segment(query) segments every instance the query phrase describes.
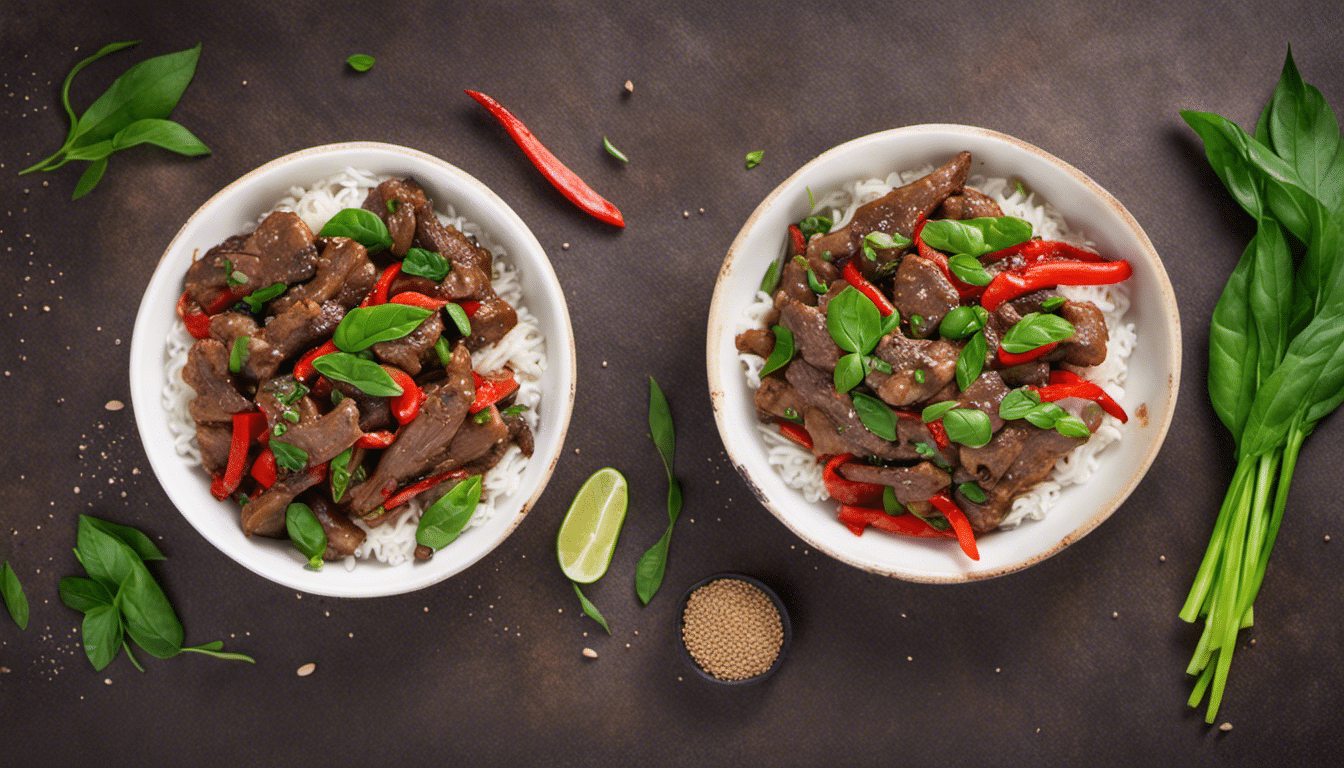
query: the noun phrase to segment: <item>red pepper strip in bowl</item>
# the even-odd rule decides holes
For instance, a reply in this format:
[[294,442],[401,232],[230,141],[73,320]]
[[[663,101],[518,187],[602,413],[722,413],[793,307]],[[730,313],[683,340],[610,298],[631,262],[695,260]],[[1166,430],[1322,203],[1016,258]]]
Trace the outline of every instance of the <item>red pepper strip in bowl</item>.
[[395,434],[388,430],[379,430],[372,432],[365,433],[354,443],[355,447],[364,448],[381,449],[386,448],[394,442],[395,438]]
[[518,388],[519,383],[511,372],[505,371],[503,375],[493,374],[489,378],[473,372],[476,390],[474,402],[469,406],[469,412],[474,414],[502,400]]
[[435,299],[421,293],[412,291],[404,291],[391,298],[389,303],[395,303],[419,307],[432,310],[438,310],[445,306],[449,301],[445,299]]
[[491,97],[476,91],[466,90],[466,94],[478,102],[499,121],[509,135],[543,176],[570,201],[595,218],[618,227],[624,227],[625,223],[621,213],[614,205],[602,197],[559,161],[516,116]]
[[265,448],[253,463],[250,474],[262,487],[269,488],[275,483],[277,476],[277,471],[275,458],[271,448]]
[[468,317],[474,317],[478,310],[481,304],[479,301],[471,300],[467,300],[458,302]]
[[1107,413],[1113,416],[1123,423],[1127,423],[1127,412],[1096,383],[1086,380],[1067,370],[1056,370],[1051,372],[1049,385],[1044,387],[1031,387],[1040,395],[1042,402],[1051,402],[1071,397],[1093,400]]
[[214,478],[211,487],[211,494],[222,501],[236,491],[242,479],[251,442],[268,428],[265,414],[254,411],[243,413],[232,414],[232,435],[226,468],[223,474]]
[[978,561],[980,559],[973,531],[969,522],[965,515],[954,502],[948,492],[943,490],[929,500],[938,511],[942,513],[951,525],[960,546],[963,551],[970,559]]
[[1000,365],[1004,367],[1010,367],[1032,361],[1052,351],[1058,346],[1058,342],[1052,342],[1023,353],[1012,353],[1000,348],[997,354]]
[[205,310],[206,314],[211,315],[218,314],[239,301],[241,297],[230,290],[224,290]]
[[984,290],[980,304],[988,311],[994,311],[1003,303],[1036,290],[1064,285],[1098,285],[1118,283],[1128,279],[1132,274],[1132,268],[1126,260],[1099,262],[1073,261],[1055,261],[1041,262],[999,273]]
[[839,467],[855,458],[854,454],[840,454],[830,459],[823,468],[823,482],[831,498],[841,504],[868,507],[880,505],[884,486],[876,484],[852,481],[840,476],[837,471]]
[[806,239],[798,226],[794,225],[789,225],[788,230],[792,252],[788,253],[787,256],[801,255],[805,255],[806,247]]
[[935,263],[957,291],[962,300],[979,296],[985,287],[968,284],[960,280],[951,272],[946,255],[923,242],[921,234],[926,221],[920,221],[915,228],[913,237],[919,256]]
[[210,317],[199,308],[190,298],[189,292],[184,291],[176,307],[177,314],[184,324],[189,333],[196,339],[206,339],[209,335]]
[[304,355],[295,365],[293,372],[295,379],[303,383],[307,384],[316,372],[312,362],[321,356],[339,351],[333,340],[329,340]]
[[919,517],[909,513],[896,516],[887,515],[883,510],[850,505],[840,505],[837,517],[856,535],[861,535],[866,527],[870,525],[885,532],[901,535],[924,538],[952,538],[955,534],[951,531],[938,530]]
[[780,422],[779,428],[782,435],[800,446],[809,450],[813,448],[813,441],[810,435],[804,427],[792,422]]
[[402,267],[401,262],[394,262],[383,271],[369,294],[360,305],[361,307],[385,304],[388,300],[388,291],[392,281],[399,275]]
[[399,424],[406,424],[414,420],[425,397],[421,389],[405,371],[391,366],[385,366],[384,370],[388,372],[395,383],[402,389],[402,393],[391,398],[389,404],[392,412]]
[[[937,447],[941,450],[949,447],[950,442],[941,419],[925,423],[926,427],[932,436]],[[892,409],[899,417],[923,421],[921,414],[905,409],[898,409]]]
[[450,478],[465,478],[469,473],[464,470],[458,469],[435,475],[415,483],[388,497],[383,505],[384,510],[389,511],[406,503],[419,494]]
[[861,275],[857,267],[855,259],[849,259],[842,271],[842,277],[865,296],[871,300],[883,317],[889,316],[895,312],[895,308],[883,293],[874,285]]

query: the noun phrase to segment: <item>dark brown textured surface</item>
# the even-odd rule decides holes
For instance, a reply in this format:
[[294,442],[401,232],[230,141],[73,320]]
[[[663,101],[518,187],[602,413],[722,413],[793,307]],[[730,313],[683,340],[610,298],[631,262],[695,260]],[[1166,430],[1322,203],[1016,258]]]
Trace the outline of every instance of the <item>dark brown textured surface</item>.
[[[1218,731],[1186,708],[1186,665],[1197,631],[1176,619],[1232,467],[1230,446],[1204,395],[1208,314],[1250,230],[1176,113],[1184,108],[1216,111],[1249,126],[1271,91],[1289,43],[1305,78],[1344,107],[1344,73],[1334,3],[959,3],[955,17],[935,4],[575,3],[551,9],[462,2],[449,13],[430,3],[52,3],[9,0],[0,11],[0,296],[0,396],[6,440],[0,556],[13,562],[33,605],[27,632],[0,617],[0,765],[365,765],[389,762],[590,765],[1331,765],[1344,745],[1339,470],[1344,427],[1337,416],[1323,423],[1303,455],[1252,631],[1243,633]],[[1089,174],[1128,206],[1161,252],[1181,303],[1185,365],[1178,413],[1161,456],[1126,505],[1095,533],[1033,569],[989,582],[942,588],[875,577],[810,552],[758,504],[724,456],[711,417],[704,372],[704,325],[717,266],[738,228],[763,196],[802,163],[835,144],[880,129],[927,121],[991,127],[1038,145]],[[175,512],[147,467],[130,410],[106,411],[108,400],[129,401],[126,362],[135,307],[163,248],[193,210],[224,185],[259,164],[302,147],[360,138],[400,143],[438,155],[489,184],[523,217],[550,253],[574,313],[579,389],[565,454],[541,503],[498,550],[458,577],[415,595],[358,601],[301,596],[261,580],[218,553]],[[74,515],[82,511],[137,526],[159,539],[170,560],[154,567],[195,643],[217,639],[258,659],[251,667],[193,656],[92,672],[77,642],[78,616],[58,603],[56,579],[74,573]],[[215,151],[193,160],[142,147],[114,156],[102,185],[83,201],[68,201],[80,169],[16,178],[15,172],[56,149],[64,133],[58,86],[72,64],[112,40],[145,42],[83,72],[71,94],[80,110],[131,62],[204,42],[199,72],[175,114]],[[675,597],[704,576],[729,569],[757,576],[780,592],[795,620],[790,658],[767,685],[742,690],[712,687],[688,672],[674,644]],[[632,480],[632,506],[609,574],[588,591],[612,622],[612,638],[582,616],[554,561],[554,536],[569,500],[589,473],[611,464]],[[674,408],[686,504],[662,592],[644,609],[633,592],[634,562],[665,526],[663,472],[645,425],[646,375],[658,377]],[[462,88],[482,89],[515,110],[559,156],[622,208],[630,227],[622,233],[586,218],[547,185]],[[356,51],[378,57],[372,72],[354,75],[342,61]],[[623,166],[601,151],[604,134],[631,157]],[[743,170],[745,152],[764,149],[761,166]]]

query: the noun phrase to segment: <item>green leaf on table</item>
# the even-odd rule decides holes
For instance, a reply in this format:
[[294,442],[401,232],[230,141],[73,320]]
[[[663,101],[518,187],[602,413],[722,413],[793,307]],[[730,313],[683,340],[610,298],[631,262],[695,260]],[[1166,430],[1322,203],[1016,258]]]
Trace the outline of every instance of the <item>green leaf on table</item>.
[[81,641],[88,659],[95,670],[100,671],[108,666],[122,648],[124,639],[121,614],[116,606],[110,604],[94,605],[86,611],[81,627]]
[[98,518],[86,515],[81,515],[81,522],[85,522],[92,527],[117,538],[131,548],[139,558],[145,561],[165,560],[166,558],[153,542],[142,532],[132,527],[114,523]]
[[62,578],[58,585],[58,593],[63,603],[68,607],[81,612],[87,612],[96,607],[113,604],[114,596],[100,583],[88,578],[71,576]]
[[369,71],[373,66],[375,62],[375,57],[365,54],[355,54],[348,57],[345,62],[351,69],[361,73]]
[[72,195],[71,200],[78,199],[92,191],[100,181],[106,170],[108,162],[105,156],[93,161],[85,170],[78,181]]
[[669,405],[661,389],[655,380],[650,376],[649,383],[649,398],[648,421],[651,436],[662,460],[669,479],[673,478],[673,467],[675,448],[675,433]]
[[130,124],[116,133],[111,142],[114,152],[145,143],[187,156],[199,156],[210,154],[210,149],[184,126],[171,120],[155,118],[145,118]]
[[746,153],[745,163],[746,169],[751,169],[757,166],[763,159],[763,150],[757,150]]
[[474,475],[459,483],[434,503],[422,514],[416,530],[416,542],[437,551],[445,547],[457,538],[475,513],[482,491],[482,483],[480,475]]
[[583,593],[577,583],[571,582],[575,592],[578,597],[582,609],[585,614],[601,625],[610,636],[611,632],[607,622],[596,606]]
[[608,138],[604,136],[603,139],[603,145],[606,152],[614,158],[624,163],[628,163],[629,161],[627,156],[613,145]]
[[681,487],[674,474],[673,463],[675,448],[675,440],[672,417],[666,399],[656,381],[650,376],[649,411],[648,415],[651,437],[663,461],[668,479],[668,526],[658,542],[642,555],[636,569],[636,590],[643,604],[647,605],[660,587],[665,573],[672,532],[681,510],[682,502]]
[[87,145],[111,138],[121,129],[139,120],[147,118],[168,118],[194,76],[201,49],[199,44],[193,48],[148,59],[132,67],[113,82],[112,86],[93,103],[80,118],[72,137],[76,146]]
[[166,596],[143,564],[137,560],[130,573],[122,583],[116,599],[124,617],[126,632],[134,642],[148,653],[158,658],[169,658],[179,653],[183,639],[183,628]]
[[14,622],[22,629],[26,629],[29,621],[29,604],[26,594],[18,577],[9,562],[5,562],[0,568],[0,596],[3,600]]

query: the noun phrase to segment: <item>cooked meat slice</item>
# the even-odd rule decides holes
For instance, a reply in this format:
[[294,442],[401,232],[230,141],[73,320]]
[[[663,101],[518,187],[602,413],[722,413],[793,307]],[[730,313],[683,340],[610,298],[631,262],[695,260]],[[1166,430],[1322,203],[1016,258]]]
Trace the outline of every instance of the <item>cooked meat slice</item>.
[[285,429],[301,420],[317,418],[320,414],[314,401],[306,396],[308,390],[297,382],[292,375],[285,375],[268,380],[259,386],[255,400],[258,407],[267,417],[268,430],[281,425]]
[[989,443],[978,448],[959,446],[959,457],[961,466],[973,476],[975,481],[985,489],[993,487],[1016,459],[1023,449],[1030,429],[1035,429],[1025,422],[1017,422],[1006,426],[996,434]]
[[799,419],[804,409],[804,402],[787,382],[774,376],[767,376],[761,380],[761,386],[755,391],[754,400],[758,413],[764,415],[762,420],[767,420],[771,417],[787,419]]
[[361,430],[368,432],[386,429],[393,427],[394,423],[390,408],[390,398],[378,396],[369,395],[354,385],[344,382],[332,380],[331,384],[333,388],[355,403],[360,413],[359,424]]
[[1002,428],[1005,423],[998,413],[1000,404],[1009,390],[998,373],[994,371],[985,371],[960,395],[958,407],[979,409],[989,416],[992,432],[996,432]]
[[[204,265],[193,264],[193,270],[214,269],[222,275],[241,274],[246,280],[229,288],[235,296],[245,296],[277,283],[292,285],[309,279],[315,274],[318,261],[314,235],[303,220],[291,212],[276,211],[267,216],[242,244],[237,252],[219,252]],[[189,269],[188,283],[193,279]]]
[[474,417],[467,418],[452,440],[447,449],[438,456],[428,474],[432,475],[461,468],[487,455],[498,445],[507,448],[509,436],[509,426],[505,423],[496,407],[491,406],[488,411],[489,418],[483,422],[478,423]]
[[523,455],[530,458],[534,451],[534,437],[532,431],[521,414],[503,414],[502,417],[509,430],[509,439],[518,446]]
[[391,179],[381,183],[367,195],[362,207],[379,215],[385,222],[393,241],[391,253],[398,258],[403,257],[412,244],[416,229],[415,211],[419,206],[429,204],[424,192],[412,179]]
[[1013,498],[1041,481],[1047,476],[1058,460],[1087,440],[1064,437],[1054,430],[1044,430],[1025,424],[1019,428],[1025,432],[1021,439],[1021,447],[995,484],[988,486],[981,484],[987,498],[983,504],[973,502],[958,491],[953,499],[966,514],[974,530],[983,533],[997,528],[1010,509]]
[[939,451],[949,463],[956,461],[956,444],[950,444],[947,448],[939,449],[936,441],[926,424],[918,417],[902,417],[897,420],[896,427],[897,440],[894,445],[896,457],[901,460],[916,460],[928,457],[920,449]]
[[779,306],[778,296],[780,292],[789,298],[810,306],[815,306],[817,302],[817,295],[811,288],[808,282],[805,268],[791,258],[785,261],[781,274],[776,303]]
[[1044,311],[1042,304],[1048,299],[1060,295],[1053,289],[1042,289],[1030,292],[1008,302],[1021,316],[1033,312],[1040,312]]
[[801,413],[804,420],[803,426],[813,441],[813,454],[819,457],[856,452],[856,446],[845,439],[834,421],[821,410],[806,405]]
[[1016,388],[1027,385],[1040,386],[1045,386],[1049,384],[1050,364],[1039,359],[1000,370],[999,374],[1005,385],[1011,388]]
[[353,555],[366,538],[366,532],[351,521],[347,515],[328,500],[326,494],[308,491],[300,499],[308,505],[323,528],[327,538],[327,547],[323,555],[323,560],[336,560]]
[[740,353],[756,355],[767,359],[773,350],[775,342],[773,332],[767,329],[749,329],[737,335],[735,341],[736,347]]
[[1102,311],[1091,302],[1066,301],[1059,311],[1061,317],[1073,324],[1075,330],[1074,334],[1062,341],[1051,357],[1056,355],[1066,363],[1083,366],[1095,366],[1105,361],[1107,352],[1108,333]]
[[874,370],[867,374],[866,383],[888,404],[901,407],[927,400],[954,379],[959,349],[948,340],[916,340],[906,337],[898,330],[883,337],[874,351],[875,356],[891,365],[892,374]]
[[197,341],[189,350],[187,363],[182,370],[183,380],[196,391],[197,395],[189,404],[189,410],[196,423],[220,423],[231,422],[233,414],[257,410],[254,404],[240,393],[236,381],[228,369],[229,350],[217,340],[208,338]]
[[281,441],[304,451],[307,456],[307,467],[314,467],[326,463],[354,444],[363,434],[359,427],[359,410],[352,400],[344,400],[328,413],[315,418],[300,418],[299,422],[290,426],[282,435],[272,437],[271,442]]
[[347,310],[358,305],[376,281],[376,269],[370,260],[363,245],[349,238],[337,237],[328,239],[318,259],[316,274],[309,282],[293,286],[284,294],[271,302],[269,310],[277,315],[300,301],[307,300],[319,303],[334,300]]
[[345,314],[345,309],[335,302],[317,303],[305,300],[296,303],[272,319],[249,340],[247,358],[242,367],[242,375],[255,381],[264,381],[272,377],[284,361],[332,336]]
[[493,299],[496,295],[491,284],[490,275],[474,266],[459,264],[454,264],[448,274],[430,295],[455,301],[473,300],[486,301]]
[[948,196],[931,218],[939,218],[961,220],[977,218],[1003,217],[1003,212],[999,206],[993,199],[973,187],[963,187],[961,192]]
[[220,313],[210,318],[209,328],[210,336],[222,342],[227,350],[231,350],[236,339],[241,336],[251,336],[257,333],[259,327],[254,319],[248,314],[230,311]]
[[416,238],[421,247],[440,254],[451,262],[456,269],[458,266],[473,267],[486,275],[492,274],[492,257],[489,251],[473,243],[471,239],[451,225],[443,224],[432,209],[432,203],[427,201],[415,207],[416,225]]
[[802,358],[815,367],[828,372],[834,371],[837,362],[843,353],[830,334],[827,325],[825,314],[817,308],[795,300],[786,300],[781,309],[780,324],[791,331],[793,335],[795,347]]
[[285,518],[287,507],[298,494],[318,483],[323,475],[319,472],[311,470],[286,474],[253,500],[242,507],[241,512],[242,529],[246,536],[263,536],[282,539],[285,535]]
[[444,380],[426,385],[423,389],[425,400],[416,418],[402,427],[395,442],[383,453],[375,470],[365,482],[351,489],[348,495],[350,508],[353,513],[362,515],[376,509],[404,481],[424,473],[452,440],[461,426],[475,394],[470,355],[465,345],[459,344],[454,349]]
[[[881,198],[859,207],[850,223],[839,230],[811,239],[808,245],[808,254],[829,252],[834,258],[852,256],[860,252],[863,239],[867,234],[877,231],[911,237],[918,221],[929,216],[948,195],[962,188],[970,167],[971,157],[969,152],[962,152],[946,164],[914,182],[893,190]],[[896,248],[878,252],[879,262],[893,261],[897,254]],[[868,259],[861,259],[859,265],[867,276],[878,267]]]
[[382,361],[397,366],[413,376],[418,375],[422,368],[422,361],[432,349],[444,330],[440,312],[434,312],[412,331],[402,338],[376,343],[372,346],[373,353]]
[[[855,447],[854,453],[894,459],[899,457],[893,444],[886,441],[869,431],[856,414],[849,396],[835,391],[830,374],[812,366],[803,360],[794,360],[786,370],[786,379],[807,406],[821,411],[833,423],[836,433],[847,443]],[[807,417],[805,413],[805,424],[810,434],[813,428],[806,425]],[[814,433],[814,454],[818,450]]]
[[1011,303],[1005,303],[989,314],[988,322],[983,330],[986,338],[986,366],[994,365],[1004,336],[1012,326],[1021,321],[1022,316]]
[[881,467],[855,462],[844,464],[839,469],[839,474],[849,480],[889,486],[893,488],[897,500],[904,504],[930,499],[940,491],[948,487],[951,479],[949,473],[927,461],[923,461],[913,467]]
[[231,425],[203,423],[197,426],[196,432],[197,442],[202,458],[202,465],[206,472],[213,476],[223,473],[226,468],[231,446],[232,429]]
[[482,302],[470,317],[471,333],[465,340],[468,348],[474,351],[495,343],[501,339],[517,325],[517,315],[515,310],[506,300],[496,297]]
[[915,255],[908,255],[901,261],[895,275],[893,303],[903,318],[909,319],[918,315],[922,322],[916,327],[912,327],[912,331],[918,338],[926,338],[936,333],[939,325],[946,314],[960,305],[960,298],[957,290],[934,262]]

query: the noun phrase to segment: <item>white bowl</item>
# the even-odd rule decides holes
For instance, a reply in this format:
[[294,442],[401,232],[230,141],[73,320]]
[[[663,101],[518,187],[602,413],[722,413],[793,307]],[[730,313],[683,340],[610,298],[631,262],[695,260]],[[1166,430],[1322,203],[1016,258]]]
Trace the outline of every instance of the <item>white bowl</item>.
[[[922,582],[956,583],[999,576],[1038,563],[1094,529],[1122,504],[1150,466],[1167,432],[1175,406],[1180,369],[1180,326],[1174,293],[1160,259],[1141,227],[1121,204],[1083,173],[1036,147],[1006,135],[981,128],[938,124],[913,126],[880,132],[847,142],[810,161],[768,195],[748,219],[729,250],[718,277],[710,310],[707,345],[708,378],[717,426],[731,460],[766,507],[808,544],[842,561],[871,572]],[[1120,441],[1098,455],[1102,466],[1086,484],[1067,487],[1046,519],[978,537],[979,562],[966,558],[953,540],[910,539],[873,530],[857,537],[836,519],[835,501],[808,502],[767,462],[765,445],[758,434],[752,390],[748,386],[733,341],[742,309],[752,301],[768,264],[783,254],[787,226],[809,214],[808,188],[819,196],[848,181],[944,163],[963,149],[973,153],[972,173],[1019,179],[1062,212],[1072,229],[1086,234],[1108,257],[1128,259],[1135,272],[1129,281],[1132,305],[1125,318],[1137,328],[1137,343],[1130,360],[1122,404],[1131,416]]]
[[[576,373],[573,333],[562,289],[542,246],[521,219],[492,191],[464,171],[423,152],[388,144],[362,142],[319,146],[287,155],[253,170],[217,193],[191,216],[168,246],[146,290],[134,325],[130,366],[131,395],[140,435],[154,472],[177,509],[212,544],[248,569],[279,584],[311,593],[344,597],[364,597],[403,593],[429,586],[465,569],[498,546],[519,523],[543,491],[559,456],[572,411]],[[352,571],[333,561],[317,572],[304,569],[305,560],[289,542],[242,535],[237,506],[212,498],[208,474],[176,453],[163,400],[167,338],[176,321],[175,305],[183,290],[185,273],[193,258],[233,234],[252,230],[259,218],[294,186],[306,186],[350,167],[383,174],[413,176],[441,210],[450,204],[458,215],[478,224],[507,251],[507,260],[519,268],[525,304],[536,317],[546,340],[548,366],[542,380],[534,454],[524,470],[518,489],[498,503],[493,517],[467,531],[427,562],[410,562],[395,566],[363,560]]]

